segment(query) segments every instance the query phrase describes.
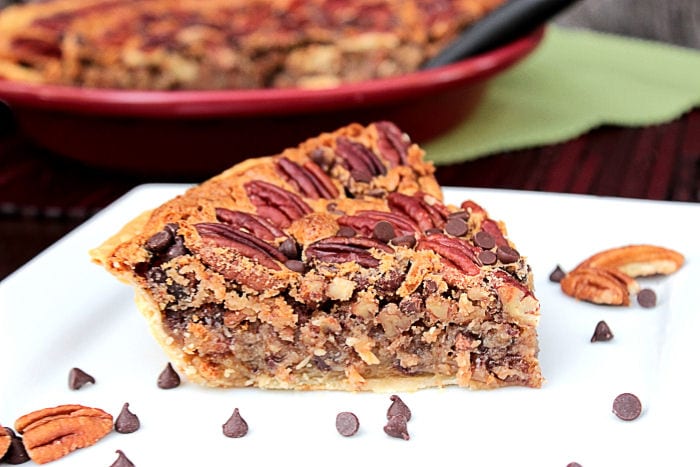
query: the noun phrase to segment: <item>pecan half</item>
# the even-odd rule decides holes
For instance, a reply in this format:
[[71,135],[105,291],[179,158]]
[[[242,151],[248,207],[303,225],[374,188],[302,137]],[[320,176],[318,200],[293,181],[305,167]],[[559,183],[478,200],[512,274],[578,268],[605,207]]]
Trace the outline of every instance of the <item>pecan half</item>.
[[224,208],[216,208],[215,211],[217,220],[237,228],[245,230],[257,237],[267,241],[275,240],[276,238],[287,237],[284,232],[266,220],[258,216],[248,213],[240,211],[235,211]]
[[457,238],[452,237],[448,237],[442,234],[434,234],[428,237],[421,238],[416,247],[417,250],[432,250],[443,258],[444,263],[470,276],[477,275],[480,271],[480,263],[471,247],[463,241]]
[[630,294],[638,291],[639,287],[635,280],[629,276],[615,269],[592,267],[577,267],[563,278],[560,283],[561,288],[564,293],[574,298],[598,304],[628,306],[630,302]]
[[258,215],[267,219],[278,227],[283,228],[288,227],[295,220],[311,212],[311,208],[297,195],[265,181],[256,180],[248,182],[244,185],[247,194],[252,204],[256,206]]
[[670,274],[678,270],[684,264],[684,256],[673,250],[653,245],[644,244],[640,245],[632,245],[609,249],[596,254],[583,261],[578,267],[616,269],[631,277],[649,276],[659,274]]
[[446,209],[439,202],[435,201],[431,204],[426,201],[425,196],[419,193],[415,195],[411,196],[396,192],[388,194],[388,203],[392,212],[401,213],[413,220],[419,227],[421,231],[424,231],[436,228],[441,229],[443,228],[448,214]]
[[9,449],[12,441],[10,434],[5,429],[1,424],[0,427],[0,460]]
[[343,263],[353,261],[364,267],[377,267],[379,264],[379,260],[373,256],[369,250],[374,249],[380,250],[385,252],[392,253],[393,249],[389,246],[375,239],[359,237],[340,237],[336,236],[320,240],[313,243],[306,248],[304,253],[307,259],[315,259],[323,262],[338,263]]
[[337,197],[338,193],[337,189],[328,176],[318,165],[311,161],[307,162],[302,166],[285,157],[280,157],[277,161],[276,167],[283,176],[287,182],[294,186],[300,194],[306,197],[315,199],[322,198],[331,199]]
[[277,262],[285,262],[288,258],[275,247],[256,237],[256,236],[234,228],[226,224],[214,223],[199,223],[194,226],[202,238],[202,239],[219,247],[227,247],[233,249],[243,256],[247,257],[256,261],[262,265],[275,270],[280,270],[281,268]]
[[389,162],[392,167],[406,164],[408,149],[411,144],[410,138],[404,133],[394,124],[388,121],[375,122],[375,126],[378,136],[377,146],[382,156]]
[[15,423],[15,428],[23,437],[23,443],[29,455],[34,462],[42,464],[56,460],[77,449],[87,447],[92,445],[112,431],[113,425],[113,419],[111,415],[100,409],[76,405],[63,405],[56,407],[43,409],[29,413],[19,418]]
[[344,137],[339,137],[336,141],[336,152],[339,157],[343,159],[353,178],[358,181],[364,182],[368,182],[375,176],[386,174],[386,168],[377,155],[368,148],[361,144]]
[[336,220],[339,225],[350,227],[363,236],[368,237],[372,236],[373,231],[378,222],[385,221],[391,223],[395,230],[398,236],[411,235],[416,232],[420,233],[421,229],[413,220],[402,213],[368,210],[362,210],[351,216],[342,216]]

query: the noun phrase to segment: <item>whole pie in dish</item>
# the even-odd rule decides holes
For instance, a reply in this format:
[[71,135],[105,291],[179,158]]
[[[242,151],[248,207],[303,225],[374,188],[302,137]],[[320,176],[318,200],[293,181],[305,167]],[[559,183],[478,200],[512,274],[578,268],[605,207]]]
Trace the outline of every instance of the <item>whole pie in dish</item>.
[[178,369],[191,380],[208,386],[393,391],[455,384],[473,389],[516,385],[539,387],[543,381],[537,358],[539,304],[533,293],[531,269],[506,235],[505,227],[471,199],[456,206],[445,204],[431,164],[423,160],[423,151],[391,122],[377,122],[364,127],[356,123],[309,140],[278,155],[246,160],[157,208],[139,216],[91,253],[93,260],[136,289],[137,303],[152,331]]
[[170,89],[218,89],[284,87],[328,87],[343,83],[398,75],[414,70],[456,36],[458,32],[500,4],[502,0],[61,0],[47,0],[5,8],[0,15],[0,77],[30,82],[104,88],[165,90]]

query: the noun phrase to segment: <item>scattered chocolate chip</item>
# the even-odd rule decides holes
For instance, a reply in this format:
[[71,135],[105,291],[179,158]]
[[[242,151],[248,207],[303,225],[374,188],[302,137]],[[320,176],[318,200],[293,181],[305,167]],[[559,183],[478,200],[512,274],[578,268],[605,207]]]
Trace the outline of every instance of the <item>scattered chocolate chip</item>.
[[486,250],[492,249],[495,245],[495,241],[492,235],[485,231],[480,231],[475,234],[474,239],[474,243],[478,246]]
[[391,239],[390,243],[395,246],[403,246],[409,248],[413,248],[416,244],[416,239],[414,235],[406,235],[397,237]]
[[173,234],[169,229],[164,229],[154,234],[146,240],[144,245],[145,249],[149,251],[154,253],[158,253],[163,251],[171,245],[174,239]]
[[289,269],[295,272],[302,273],[304,273],[306,269],[305,265],[302,261],[298,260],[292,260],[285,261],[285,266]]
[[282,242],[278,248],[281,253],[286,256],[290,260],[299,258],[299,249],[297,244],[295,240],[290,237]]
[[639,291],[637,295],[637,300],[640,306],[647,308],[652,308],[656,306],[657,298],[656,293],[651,289],[646,288]]
[[11,439],[11,443],[0,463],[3,463],[13,465],[19,465],[28,462],[30,458],[25,448],[21,437],[17,436],[13,430],[7,427],[5,427],[6,432],[8,433]]
[[457,217],[453,217],[448,219],[445,225],[445,231],[449,234],[456,237],[461,237],[467,234],[468,228],[467,221]]
[[132,433],[136,431],[140,428],[140,422],[138,417],[129,410],[129,403],[125,403],[122,408],[120,413],[117,418],[114,425],[115,429],[118,433],[127,434]]
[[469,213],[466,211],[457,211],[452,213],[448,214],[447,218],[449,219],[454,218],[463,219],[461,220],[467,221],[469,218]]
[[411,411],[408,406],[404,403],[400,397],[396,395],[391,395],[390,399],[392,403],[387,411],[387,418],[389,419],[394,416],[401,415],[405,417],[408,422],[411,418]]
[[556,267],[551,273],[549,277],[550,281],[559,283],[564,278],[566,274],[564,270],[558,265]]
[[616,397],[613,403],[613,413],[619,418],[626,421],[632,421],[639,417],[642,410],[642,406],[638,397],[630,393],[623,393]]
[[94,384],[96,380],[92,376],[82,370],[78,368],[72,368],[69,373],[69,380],[68,384],[70,389],[75,390],[81,389],[84,385],[90,383]]
[[405,440],[409,440],[410,438],[407,428],[407,420],[405,416],[401,415],[396,415],[389,418],[387,423],[383,428],[386,434],[392,437],[401,438]]
[[160,374],[158,378],[157,383],[158,387],[162,389],[170,389],[178,387],[180,384],[180,377],[175,371],[169,362],[164,369]]
[[118,454],[118,458],[116,460],[110,467],[134,467],[134,465],[125,455],[121,450],[117,450],[116,453]]
[[513,263],[517,261],[520,257],[519,253],[514,249],[506,245],[498,247],[496,254],[497,254],[498,260],[505,264]]
[[339,433],[343,436],[348,437],[352,436],[356,434],[359,428],[359,421],[357,417],[354,413],[350,412],[339,412],[336,417],[336,428]]
[[395,230],[392,224],[386,221],[380,221],[374,226],[373,233],[374,237],[381,241],[386,243],[393,239],[396,235]]
[[248,425],[246,421],[240,416],[239,409],[235,408],[233,413],[229,419],[225,423],[222,427],[223,433],[226,437],[235,438],[240,438],[246,435],[248,431]]
[[356,231],[351,227],[347,226],[340,226],[340,227],[336,234],[337,236],[351,238],[355,236],[356,235]]
[[594,332],[590,340],[592,342],[607,341],[611,340],[614,336],[606,322],[601,320],[597,324],[595,328]]
[[438,228],[432,228],[424,230],[426,231],[423,232],[428,236],[435,234],[442,234],[443,232],[443,230]]
[[485,265],[492,265],[496,263],[497,259],[497,258],[496,254],[489,250],[482,250],[478,255],[479,260]]

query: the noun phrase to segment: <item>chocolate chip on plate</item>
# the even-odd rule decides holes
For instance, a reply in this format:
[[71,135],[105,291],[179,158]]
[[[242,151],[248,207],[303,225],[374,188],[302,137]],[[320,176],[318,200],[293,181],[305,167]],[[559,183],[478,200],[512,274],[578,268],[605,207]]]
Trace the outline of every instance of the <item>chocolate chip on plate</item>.
[[497,254],[498,260],[505,264],[513,263],[517,261],[520,257],[519,253],[511,247],[506,245],[501,245],[503,246],[498,247],[496,254]]
[[23,443],[22,438],[15,434],[13,430],[5,426],[4,429],[10,438],[10,444],[5,453],[1,458],[1,463],[13,465],[19,465],[28,462],[30,458]]
[[406,405],[400,397],[396,395],[391,395],[390,399],[392,403],[387,411],[387,418],[389,419],[394,416],[401,415],[405,417],[408,422],[411,418],[411,412],[410,408]]
[[407,418],[403,415],[394,415],[388,419],[387,423],[383,428],[386,434],[392,437],[401,438],[405,440],[409,440],[410,438],[407,428]]
[[656,306],[657,298],[656,293],[651,289],[646,288],[639,291],[637,295],[637,300],[640,306],[647,308],[652,308]]
[[129,460],[121,450],[117,450],[116,452],[118,456],[116,460],[110,467],[135,467],[133,463]]
[[564,278],[566,274],[564,270],[558,265],[557,265],[555,269],[550,274],[549,279],[552,283],[553,282],[559,283]]
[[482,264],[487,265],[492,265],[496,263],[497,259],[497,258],[496,254],[489,250],[484,250],[480,252],[479,251],[478,257]]
[[374,237],[381,241],[386,243],[393,239],[396,235],[395,230],[392,224],[386,221],[380,221],[374,226],[373,233]]
[[592,342],[602,342],[611,340],[614,336],[611,330],[605,321],[602,320],[597,323],[594,332],[590,340]]
[[73,390],[77,390],[81,388],[86,384],[90,383],[94,384],[96,380],[92,376],[82,370],[78,368],[72,368],[69,373],[69,388]]
[[486,250],[492,249],[495,245],[495,241],[492,235],[485,231],[478,231],[474,237],[474,241],[476,245]]
[[240,438],[246,435],[248,431],[248,424],[241,416],[238,408],[235,408],[233,413],[229,419],[222,425],[222,429],[223,433],[226,437],[235,438]]
[[352,436],[356,434],[359,428],[359,421],[357,417],[354,413],[350,412],[339,412],[336,417],[336,428],[339,434],[343,436],[348,437]]
[[162,389],[170,389],[175,388],[179,386],[181,381],[179,375],[175,371],[169,362],[164,369],[160,374],[158,378],[157,383],[158,387]]
[[115,422],[115,429],[118,433],[127,434],[132,433],[136,431],[140,428],[140,421],[138,417],[130,411],[129,407],[129,403],[125,403],[122,408],[120,413],[117,418]]
[[622,393],[615,398],[612,409],[614,414],[619,418],[626,421],[631,421],[637,419],[641,413],[642,409],[641,402],[636,395],[629,393]]
[[447,220],[445,227],[445,231],[449,234],[456,237],[461,237],[467,234],[468,229],[468,225],[466,221],[458,217],[452,217]]

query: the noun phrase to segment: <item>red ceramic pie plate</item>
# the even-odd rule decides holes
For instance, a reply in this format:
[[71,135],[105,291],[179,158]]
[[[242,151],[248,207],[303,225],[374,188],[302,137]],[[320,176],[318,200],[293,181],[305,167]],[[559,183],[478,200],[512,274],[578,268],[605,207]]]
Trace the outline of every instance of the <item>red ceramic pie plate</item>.
[[38,85],[0,80],[0,99],[9,105],[21,132],[41,147],[92,166],[140,174],[203,176],[216,173],[246,158],[272,154],[324,131],[330,131],[352,122],[366,123],[377,120],[392,120],[419,143],[427,142],[467,118],[483,94],[489,78],[525,57],[540,43],[545,30],[539,29],[531,34],[487,53],[450,65],[391,78],[356,83],[323,90],[289,89],[226,90],[220,91],[137,91]]

